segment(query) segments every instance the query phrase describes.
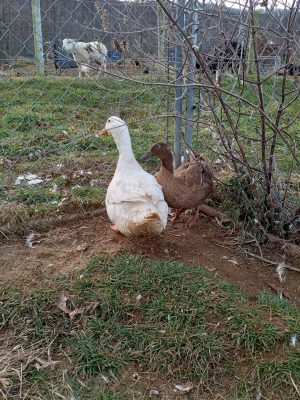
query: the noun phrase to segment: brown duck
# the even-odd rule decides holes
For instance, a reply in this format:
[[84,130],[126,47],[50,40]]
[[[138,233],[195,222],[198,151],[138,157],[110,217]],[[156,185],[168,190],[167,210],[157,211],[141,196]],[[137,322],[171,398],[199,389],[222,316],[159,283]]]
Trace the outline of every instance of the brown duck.
[[173,164],[173,156],[166,143],[158,142],[151,147],[150,151],[143,156],[141,160],[146,160],[153,156],[160,158],[160,169],[156,177],[163,190],[165,200],[170,207],[176,209],[176,214],[172,221],[175,221],[183,210],[197,207],[195,217],[189,222],[189,226],[195,225],[199,221],[198,208],[206,199],[213,197],[215,193],[214,184],[211,174],[205,162],[202,158],[190,158],[190,161],[182,165],[174,171]]

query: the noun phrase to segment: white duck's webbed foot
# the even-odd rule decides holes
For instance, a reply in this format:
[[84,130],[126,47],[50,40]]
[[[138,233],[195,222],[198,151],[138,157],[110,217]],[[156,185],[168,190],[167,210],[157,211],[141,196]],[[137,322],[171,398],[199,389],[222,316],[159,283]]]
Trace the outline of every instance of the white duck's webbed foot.
[[111,226],[110,224],[110,229],[117,233],[121,233],[120,232],[117,227],[116,225],[112,224]]

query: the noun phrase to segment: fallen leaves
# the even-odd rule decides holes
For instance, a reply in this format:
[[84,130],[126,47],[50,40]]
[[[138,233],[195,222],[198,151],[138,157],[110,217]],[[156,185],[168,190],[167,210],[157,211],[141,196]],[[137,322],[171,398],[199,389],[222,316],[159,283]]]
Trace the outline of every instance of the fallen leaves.
[[40,358],[41,357],[37,357],[34,359],[38,362],[35,365],[36,369],[39,370],[44,369],[50,367],[53,369],[54,367],[58,362],[58,361],[51,360],[47,361]]
[[75,317],[79,316],[80,314],[81,318],[81,322],[84,324],[86,323],[86,319],[83,316],[96,310],[96,309],[99,305],[98,301],[91,302],[80,307],[77,307],[72,310],[67,306],[67,302],[71,299],[63,293],[61,293],[58,300],[57,307],[66,314],[67,314],[71,321],[75,319]]
[[67,306],[67,301],[70,299],[62,293],[59,298],[57,306],[58,306],[58,308],[69,316],[70,320],[72,320],[74,319],[76,315],[82,314],[83,310],[78,308],[73,309],[75,310],[70,310]]
[[230,259],[229,257],[225,256],[224,256],[221,258],[226,260],[226,261],[231,263],[235,265],[239,265],[239,263],[234,259]]
[[159,396],[160,394],[160,392],[156,389],[151,389],[149,392],[149,396],[151,397],[155,396]]
[[[7,394],[11,395],[11,390],[14,388],[18,388],[18,398],[23,398],[22,388],[25,382],[24,379],[27,373],[31,371],[32,372],[34,367],[37,370],[50,368],[52,369],[60,362],[57,360],[52,360],[51,355],[50,347],[42,347],[43,341],[40,341],[29,346],[25,347],[19,344],[13,347],[9,347],[3,340],[0,350],[0,394]],[[12,398],[11,397],[3,397],[5,398]]]
[[15,181],[15,185],[19,185],[23,183],[29,185],[27,186],[31,186],[39,184],[45,182],[45,179],[39,178],[37,175],[28,173],[30,174],[22,175],[18,176]]

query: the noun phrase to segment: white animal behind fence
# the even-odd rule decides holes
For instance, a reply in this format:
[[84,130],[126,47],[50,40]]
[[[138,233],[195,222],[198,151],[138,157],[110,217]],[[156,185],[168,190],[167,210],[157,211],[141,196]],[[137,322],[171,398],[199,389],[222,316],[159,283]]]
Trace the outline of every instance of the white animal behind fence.
[[63,44],[62,48],[66,51],[72,53],[74,57],[74,59],[78,65],[79,73],[79,77],[80,79],[83,73],[87,75],[96,67],[99,75],[102,71],[106,71],[107,50],[106,46],[102,43],[97,41],[89,42],[79,42],[75,40],[65,38],[67,39],[63,39]]

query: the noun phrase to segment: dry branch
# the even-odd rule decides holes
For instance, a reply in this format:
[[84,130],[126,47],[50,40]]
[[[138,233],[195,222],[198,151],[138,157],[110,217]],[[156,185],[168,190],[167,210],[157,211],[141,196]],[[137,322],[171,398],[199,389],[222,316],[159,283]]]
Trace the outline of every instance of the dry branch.
[[271,243],[276,243],[282,245],[284,248],[291,256],[296,258],[300,258],[300,246],[297,245],[293,243],[289,242],[274,235],[270,234],[268,234],[268,238]]
[[[271,234],[267,234],[268,239],[271,243],[275,243],[279,244],[284,247],[288,254],[294,258],[300,259],[300,246],[290,242]],[[233,222],[231,218],[227,216],[224,212],[220,211],[203,204],[197,209],[201,212],[209,216],[214,218],[218,218],[222,223],[227,222]],[[267,261],[272,264],[278,265],[278,263],[263,259],[259,256],[256,256],[251,253],[248,254],[256,257],[260,257],[263,261]],[[236,225],[241,228],[240,224]],[[299,272],[300,270],[294,269]]]
[[199,211],[211,217],[219,219],[222,223],[231,222],[233,222],[231,218],[229,217],[223,212],[211,207],[204,204],[201,204],[198,208]]
[[[257,259],[261,260],[263,262],[277,267],[279,263],[271,260],[269,260],[264,257],[257,255],[251,252],[245,251],[246,254]],[[296,272],[300,272],[300,269],[287,265],[285,265],[285,268],[289,270],[295,271]]]

